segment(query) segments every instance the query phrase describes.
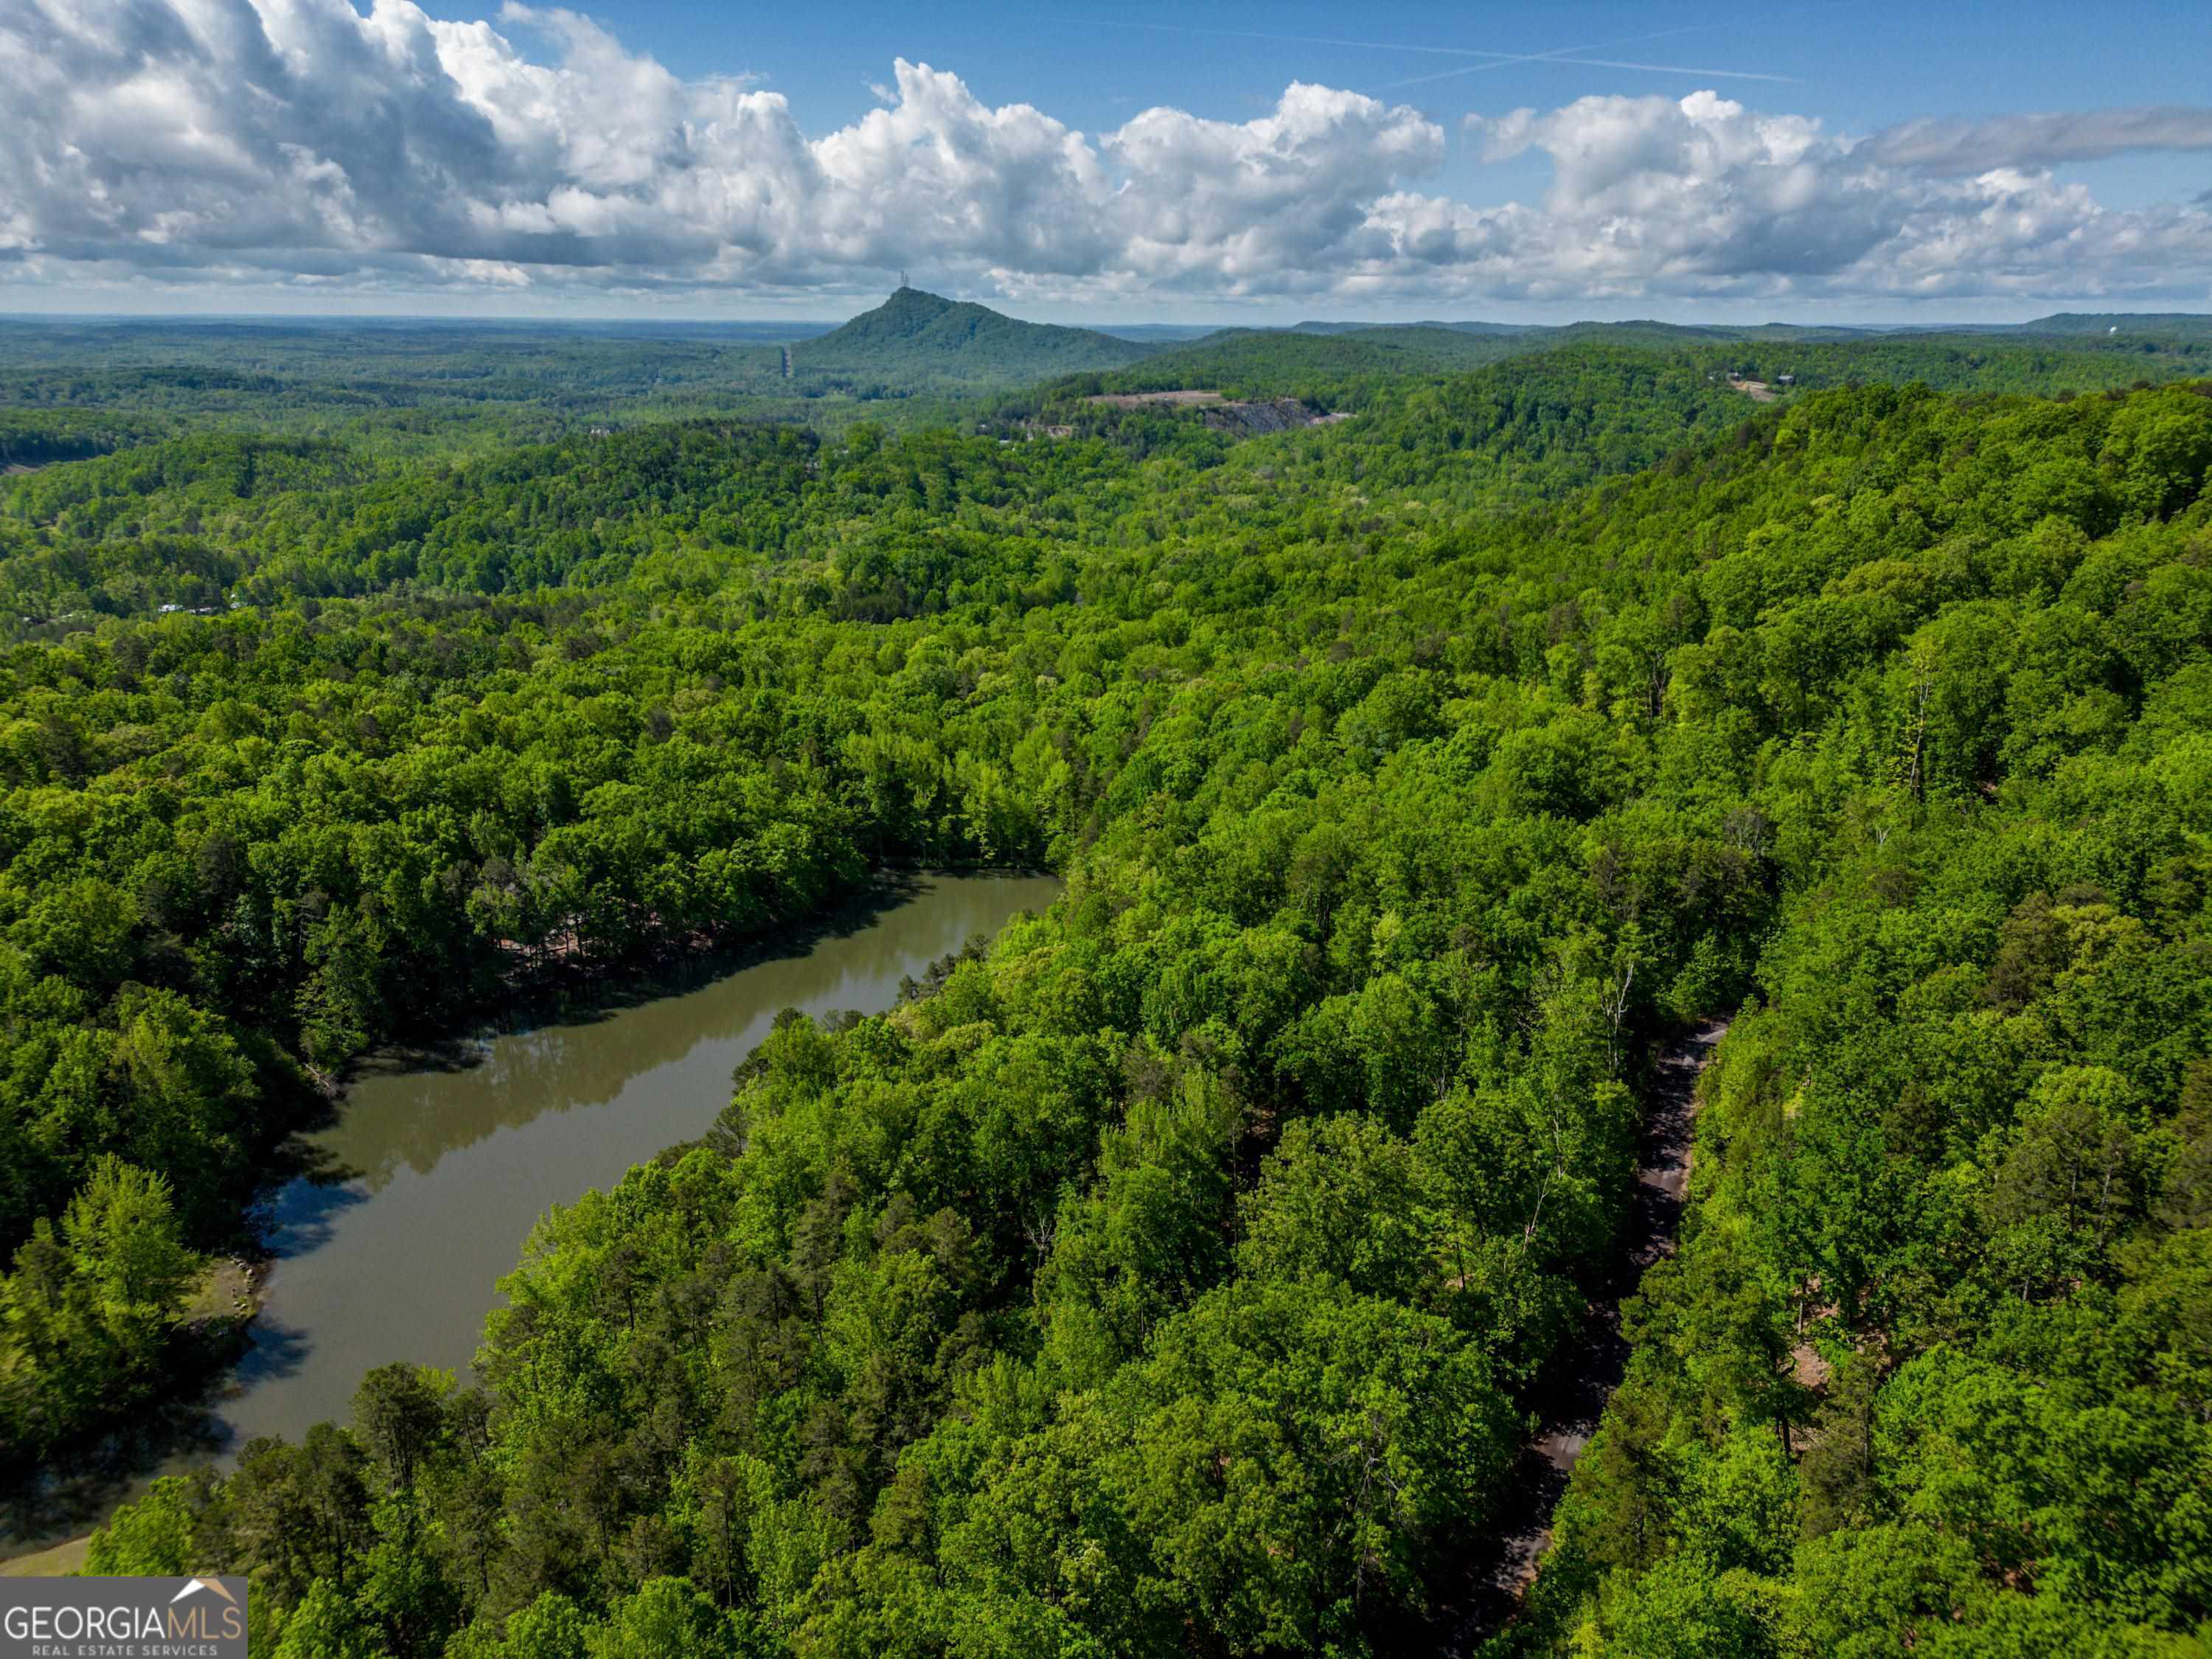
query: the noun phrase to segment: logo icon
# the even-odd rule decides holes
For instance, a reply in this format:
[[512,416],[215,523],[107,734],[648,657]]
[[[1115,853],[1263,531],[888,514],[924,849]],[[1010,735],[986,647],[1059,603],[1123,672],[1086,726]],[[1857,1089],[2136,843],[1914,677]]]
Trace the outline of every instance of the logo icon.
[[169,1600],[172,1606],[198,1592],[207,1591],[235,1606],[235,1599],[228,1589],[223,1587],[219,1579],[212,1580],[193,1577],[187,1580],[182,1588]]

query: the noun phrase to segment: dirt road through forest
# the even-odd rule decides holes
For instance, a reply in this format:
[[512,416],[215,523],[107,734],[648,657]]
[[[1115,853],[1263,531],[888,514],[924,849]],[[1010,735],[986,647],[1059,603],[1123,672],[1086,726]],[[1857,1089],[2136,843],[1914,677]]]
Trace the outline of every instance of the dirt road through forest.
[[1606,1404],[1625,1374],[1629,1349],[1620,1329],[1620,1303],[1636,1290],[1649,1267],[1674,1253],[1689,1178],[1698,1082],[1729,1024],[1716,1020],[1680,1039],[1659,1057],[1639,1141],[1638,1187],[1614,1265],[1586,1311],[1582,1329],[1548,1370],[1539,1389],[1543,1405],[1540,1429],[1515,1466],[1500,1516],[1492,1562],[1463,1612],[1458,1651],[1466,1651],[1511,1617],[1551,1541],[1551,1519],[1574,1466],[1595,1430]]

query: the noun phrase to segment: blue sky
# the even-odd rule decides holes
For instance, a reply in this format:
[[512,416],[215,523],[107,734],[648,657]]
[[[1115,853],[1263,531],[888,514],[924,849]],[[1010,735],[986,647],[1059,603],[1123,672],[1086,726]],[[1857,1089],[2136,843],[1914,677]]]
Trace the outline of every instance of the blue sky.
[[1285,321],[1300,316],[2014,318],[2058,308],[2212,309],[2212,4],[2072,5],[1402,4],[1365,10],[1308,3],[714,6],[624,0],[568,13],[447,0],[25,0],[0,20],[0,100],[37,115],[0,130],[0,307],[842,316],[905,262],[919,283],[1050,319]]
[[[2142,104],[2203,104],[2212,94],[2212,4],[2155,0],[2106,7],[2035,0],[2002,4],[1864,4],[1416,3],[1359,8],[1289,0],[1214,0],[1211,4],[907,3],[848,0],[834,6],[702,6],[666,0],[623,0],[583,8],[626,41],[686,75],[751,73],[790,95],[810,131],[845,124],[873,106],[867,85],[885,81],[895,55],[956,70],[987,103],[1032,102],[1088,131],[1109,129],[1143,106],[1167,103],[1221,119],[1242,119],[1269,106],[1288,81],[1306,80],[1414,103],[1443,121],[1476,112],[1562,104],[1585,94],[1683,94],[1705,86],[1749,92],[1757,85],[1686,74],[1583,67],[1572,59],[1489,70],[1411,87],[1401,82],[1458,68],[1448,50],[1541,54],[1575,46],[1617,47],[1576,55],[1790,76],[1801,90],[1765,94],[1844,128],[1867,131],[1911,118]],[[487,8],[438,4],[425,9],[456,20],[487,15]],[[2179,170],[2212,188],[2212,156]],[[1347,39],[1403,45],[1400,50],[1318,44]]]
[[[1216,0],[1213,4],[899,3],[858,0],[832,7],[697,6],[670,0],[628,0],[586,9],[622,38],[684,74],[747,74],[787,94],[810,131],[845,125],[870,110],[896,55],[957,71],[988,104],[1030,102],[1088,131],[1110,130],[1142,107],[1166,103],[1222,120],[1249,119],[1296,79],[1412,103],[1448,125],[1473,113],[1562,104],[1587,94],[1680,96],[1703,88],[1814,114],[1840,131],[1870,131],[1917,118],[2212,101],[2212,0],[2148,0],[2112,9],[2033,0],[2016,4],[1400,4],[1376,8],[1373,21],[1348,24],[1343,4]],[[2212,190],[2212,154],[2140,154],[2063,168],[2063,176],[2094,183],[2106,205],[2132,209]],[[1540,164],[1485,167],[1462,145],[1442,177],[1464,199],[1489,205],[1543,189]],[[1457,53],[1552,54],[1571,46],[1592,48],[1538,63],[1490,64]],[[485,8],[440,4],[425,9],[456,21],[484,15]],[[1683,72],[1704,68],[1785,78],[1767,82]],[[1589,66],[1592,58],[1664,64],[1652,70]]]

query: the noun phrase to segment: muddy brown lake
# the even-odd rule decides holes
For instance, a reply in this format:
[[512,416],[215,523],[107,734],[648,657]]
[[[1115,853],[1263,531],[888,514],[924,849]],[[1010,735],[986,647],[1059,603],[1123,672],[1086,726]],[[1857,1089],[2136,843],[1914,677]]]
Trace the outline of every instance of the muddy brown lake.
[[291,1180],[272,1196],[267,1234],[274,1255],[246,1352],[194,1429],[193,1445],[111,1474],[56,1470],[52,1491],[6,1504],[4,1554],[21,1553],[90,1527],[156,1474],[203,1461],[226,1462],[257,1435],[297,1437],[319,1420],[342,1419],[366,1370],[398,1358],[467,1372],[500,1277],[512,1269],[537,1219],[670,1146],[705,1134],[729,1099],[732,1073],[766,1035],[780,1011],[878,1012],[896,1005],[902,981],[978,935],[992,936],[1018,912],[1042,910],[1060,891],[1054,878],[1018,875],[940,875],[910,878],[862,907],[729,969],[628,1002],[488,1032],[430,1053],[386,1056],[354,1079],[331,1123],[297,1148],[313,1176]]

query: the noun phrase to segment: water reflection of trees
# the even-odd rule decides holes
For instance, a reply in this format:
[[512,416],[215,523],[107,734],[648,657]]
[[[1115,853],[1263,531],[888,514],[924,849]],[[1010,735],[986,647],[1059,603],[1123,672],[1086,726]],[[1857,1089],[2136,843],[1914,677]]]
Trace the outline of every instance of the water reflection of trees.
[[[683,975],[653,978],[520,1030],[471,1037],[437,1048],[388,1055],[364,1071],[341,1108],[342,1127],[317,1140],[323,1166],[312,1181],[357,1179],[379,1191],[404,1166],[426,1174],[447,1154],[549,1113],[607,1103],[638,1077],[680,1060],[702,1043],[735,1040],[756,1024],[763,1036],[777,1011],[794,1006],[818,1015],[848,1007],[875,1011],[893,1006],[901,979],[977,933],[994,933],[1017,909],[1042,908],[1058,889],[1049,878],[960,877],[908,884],[781,941],[775,955],[699,962]],[[700,1102],[702,1131],[721,1103]]]

